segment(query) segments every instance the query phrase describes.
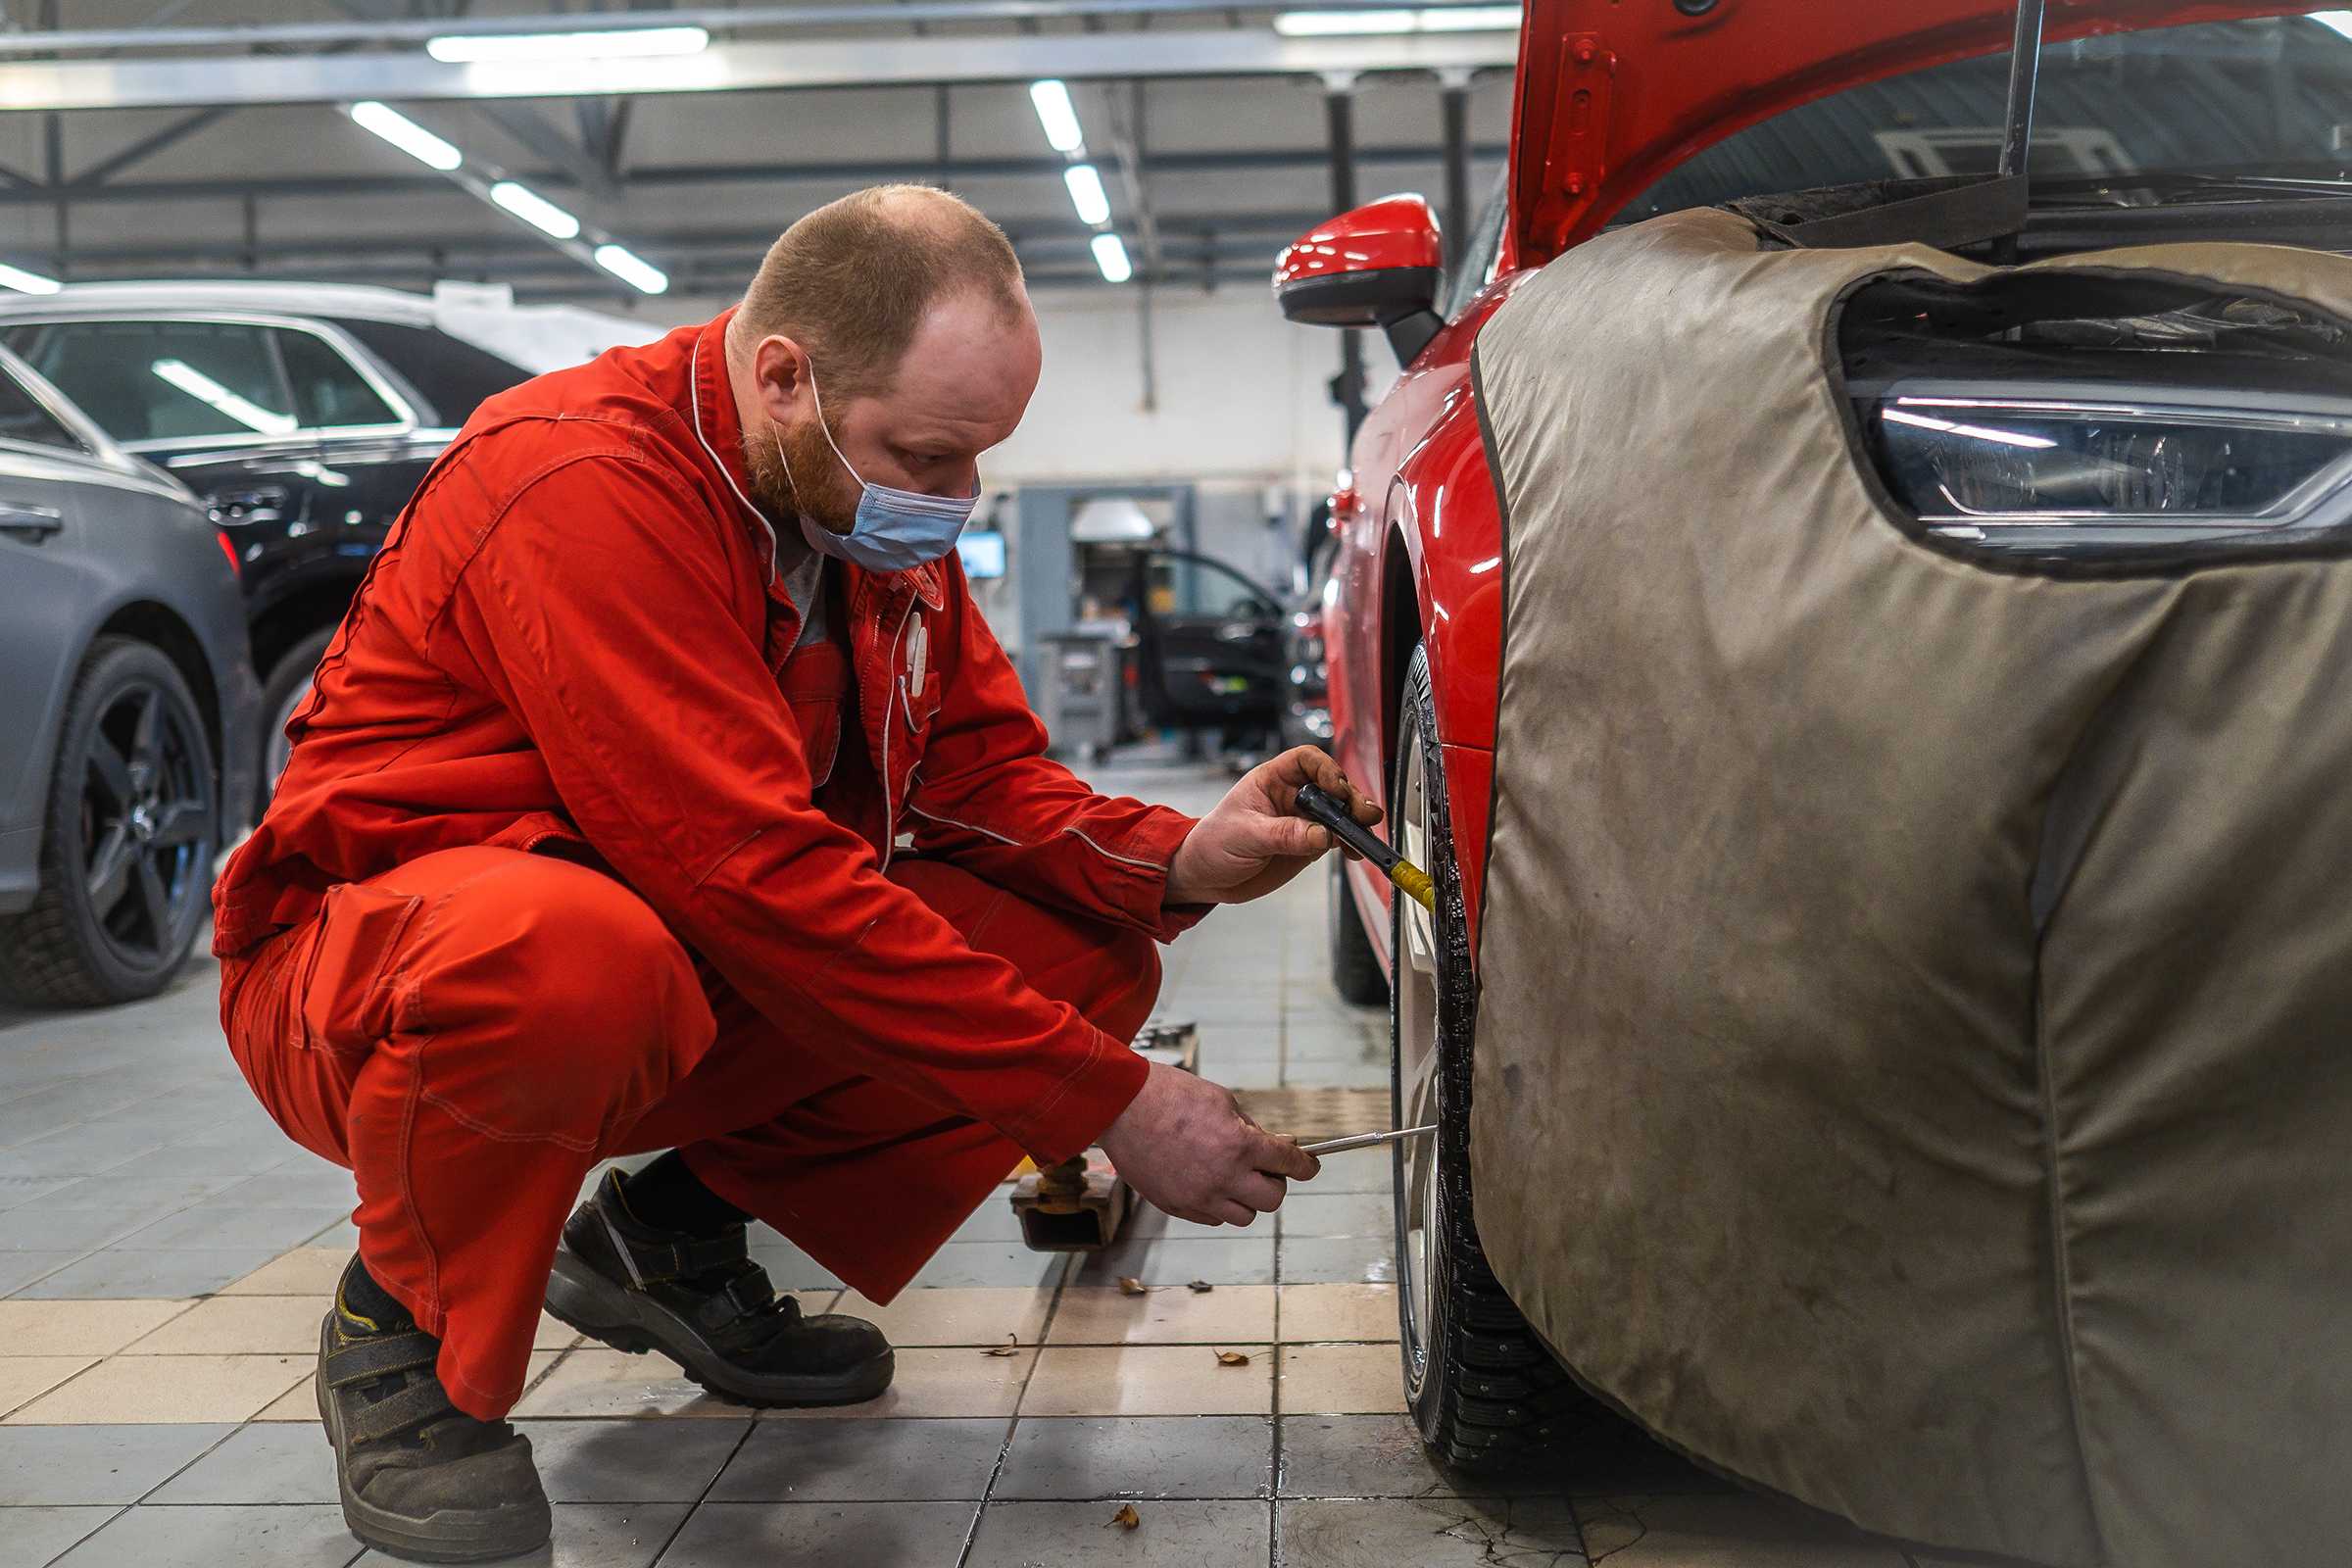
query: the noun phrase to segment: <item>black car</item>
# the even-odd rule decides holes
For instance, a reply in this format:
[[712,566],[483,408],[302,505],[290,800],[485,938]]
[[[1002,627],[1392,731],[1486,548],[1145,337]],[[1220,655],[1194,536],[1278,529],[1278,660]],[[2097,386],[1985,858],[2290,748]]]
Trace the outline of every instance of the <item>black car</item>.
[[1142,716],[1150,727],[1220,731],[1222,751],[1246,751],[1273,741],[1288,689],[1284,643],[1285,616],[1276,595],[1218,559],[1188,552],[1154,548],[1135,553],[1128,591],[1130,617],[1135,627],[1137,683]]
[[432,462],[482,399],[539,372],[585,360],[609,345],[656,336],[654,327],[575,310],[486,306],[370,288],[254,284],[91,284],[0,305],[0,339],[93,418],[123,449],[163,467],[196,493],[228,545],[241,578],[264,698],[259,776],[263,798],[285,762],[284,723],[306,693],[313,668],[392,522]]

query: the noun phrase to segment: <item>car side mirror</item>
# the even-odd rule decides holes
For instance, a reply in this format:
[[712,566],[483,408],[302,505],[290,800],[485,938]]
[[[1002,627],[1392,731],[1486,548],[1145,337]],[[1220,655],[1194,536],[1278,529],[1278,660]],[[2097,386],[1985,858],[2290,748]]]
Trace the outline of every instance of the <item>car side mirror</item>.
[[1298,322],[1345,327],[1379,327],[1386,334],[1401,366],[1410,364],[1444,323],[1435,306],[1444,273],[1439,222],[1427,202],[1415,194],[1390,196],[1332,219],[1306,233],[1280,254],[1272,282],[1285,318]]

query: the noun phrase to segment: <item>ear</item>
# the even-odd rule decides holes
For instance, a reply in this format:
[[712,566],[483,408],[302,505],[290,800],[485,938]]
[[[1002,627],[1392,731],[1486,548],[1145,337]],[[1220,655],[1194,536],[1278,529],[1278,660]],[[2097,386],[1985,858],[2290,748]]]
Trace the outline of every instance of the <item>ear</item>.
[[777,423],[792,423],[814,410],[808,352],[794,340],[781,334],[769,334],[755,346],[753,357],[755,382],[762,411]]

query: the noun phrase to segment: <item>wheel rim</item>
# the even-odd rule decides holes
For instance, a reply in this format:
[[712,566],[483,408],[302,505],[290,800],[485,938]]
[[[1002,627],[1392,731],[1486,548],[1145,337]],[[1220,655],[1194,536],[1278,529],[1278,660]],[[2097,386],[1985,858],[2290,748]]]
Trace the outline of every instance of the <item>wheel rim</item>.
[[291,744],[286,735],[287,726],[294,712],[311,693],[311,682],[306,679],[294,688],[270,716],[270,727],[266,734],[263,761],[264,796],[272,793],[290,759]]
[[[1415,901],[1395,894],[1398,950],[1393,958],[1396,1042],[1396,1108],[1400,1126],[1424,1126],[1437,1121],[1436,1083],[1438,1029],[1438,941],[1434,917]],[[1432,1300],[1431,1272],[1438,1213],[1438,1138],[1406,1140],[1396,1147],[1399,1195],[1401,1322],[1411,1384],[1418,1388],[1428,1356],[1427,1304]],[[1420,738],[1415,728],[1402,739],[1403,765],[1396,816],[1400,852],[1417,865],[1431,866],[1430,796]]]
[[157,682],[137,679],[113,695],[92,730],[86,750],[80,803],[83,880],[95,928],[120,959],[149,968],[174,956],[193,903],[202,897],[213,827],[210,773],[189,718]]

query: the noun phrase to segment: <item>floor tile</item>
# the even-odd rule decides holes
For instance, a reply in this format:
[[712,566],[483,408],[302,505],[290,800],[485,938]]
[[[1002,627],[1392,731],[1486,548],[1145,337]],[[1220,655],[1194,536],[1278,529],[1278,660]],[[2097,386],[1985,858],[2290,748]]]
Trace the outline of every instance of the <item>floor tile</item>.
[[1290,1087],[1374,1089],[1389,1086],[1392,1068],[1384,1061],[1336,1061],[1320,1058],[1286,1062],[1283,1085]]
[[1285,1414],[1366,1413],[1401,1412],[1405,1407],[1398,1350],[1394,1344],[1348,1344],[1341,1345],[1285,1345],[1280,1351],[1280,1407]]
[[95,1362],[92,1356],[0,1356],[0,1416],[13,1411],[60,1385]]
[[1269,1494],[1273,1424],[1260,1416],[1024,1417],[1020,1420],[994,1494],[999,1498],[1078,1500],[1110,1497],[1166,1498],[1251,1498]]
[[83,1254],[70,1250],[49,1250],[18,1251],[0,1250],[0,1296],[19,1291],[72,1263]]
[[224,1353],[297,1354],[317,1350],[328,1298],[218,1296],[201,1301],[127,1347],[124,1353],[135,1355]]
[[312,1358],[280,1355],[192,1355],[173,1358],[169,1379],[157,1376],[157,1363],[149,1357],[120,1356],[100,1362],[61,1388],[21,1408],[6,1419],[9,1425],[222,1422],[245,1420],[272,1401],[311,1370]]
[[1281,1494],[1293,1497],[1407,1497],[1429,1495],[1492,1495],[1513,1491],[1545,1491],[1517,1477],[1455,1472],[1439,1465],[1422,1443],[1409,1418],[1401,1414],[1286,1415],[1281,1418]]
[[1294,1190],[1302,1193],[1330,1194],[1363,1192],[1394,1193],[1393,1153],[1386,1146],[1339,1152],[1323,1158],[1321,1171],[1310,1184]]
[[1050,1345],[1192,1344],[1264,1343],[1274,1339],[1274,1288],[1269,1286],[1220,1286],[1202,1294],[1177,1285],[1152,1288],[1135,1297],[1113,1286],[1072,1286],[1063,1292],[1049,1332]]
[[1588,1552],[1617,1568],[1904,1568],[1905,1559],[1898,1549],[1838,1522],[1777,1499],[1729,1491],[1708,1494],[1623,1494],[1600,1498],[1578,1498],[1575,1505]]
[[138,1208],[156,1218],[207,1198],[240,1179],[236,1175],[214,1172],[129,1173],[115,1171],[86,1177],[34,1202],[41,1208]]
[[255,1208],[289,1207],[308,1209],[326,1207],[346,1214],[356,1206],[357,1197],[352,1173],[331,1165],[317,1165],[307,1168],[268,1171],[256,1174],[216,1195],[212,1201],[230,1207]]
[[221,1175],[235,1181],[267,1170],[283,1158],[287,1144],[280,1135],[265,1139],[183,1140],[111,1167],[110,1175]]
[[347,1250],[305,1247],[286,1251],[251,1273],[228,1284],[220,1294],[233,1296],[250,1295],[291,1295],[309,1297],[327,1297],[334,1291],[353,1254]]
[[226,1437],[233,1428],[224,1424],[0,1427],[0,1505],[63,1505],[132,1502]]
[[1280,1249],[1279,1277],[1283,1283],[1392,1283],[1396,1277],[1392,1243],[1386,1236],[1338,1238],[1284,1238]]
[[828,1422],[761,1421],[710,1494],[713,1501],[859,1501],[978,1499],[984,1495],[1004,1446],[1007,1422],[1002,1417],[951,1419],[882,1419]]
[[831,1309],[876,1323],[894,1347],[990,1347],[1004,1344],[1008,1335],[1027,1346],[1038,1342],[1054,1293],[1044,1287],[980,1287],[906,1290],[889,1306],[879,1306],[854,1292],[845,1294]]
[[107,1355],[190,1308],[189,1300],[110,1299],[79,1301],[0,1301],[0,1352],[9,1355]]
[[[1269,1347],[1244,1344],[1229,1346],[1050,1347],[1041,1353],[1039,1367],[1020,1405],[1023,1415],[1144,1415],[1270,1414],[1273,1359]],[[1219,1348],[1250,1355],[1249,1365],[1222,1366],[1216,1357]]]
[[999,1187],[951,1236],[951,1242],[1021,1243],[1023,1234],[1018,1214],[1014,1211],[1008,1199],[1009,1187]]
[[143,1500],[149,1503],[189,1504],[323,1504],[339,1502],[333,1450],[320,1430],[313,1427],[257,1424],[244,1426]]
[[897,1350],[894,1383],[882,1396],[859,1404],[766,1411],[765,1420],[851,1420],[892,1417],[949,1417],[1010,1416],[1038,1352],[1028,1348],[1015,1355],[1000,1357],[969,1348],[913,1348]]
[[1358,1568],[1377,1563],[1410,1564],[1414,1568],[1492,1568],[1494,1563],[1562,1568],[1585,1563],[1576,1523],[1564,1498],[1431,1498],[1423,1499],[1321,1500],[1285,1501],[1277,1505],[1278,1560],[1287,1568]]
[[1356,1237],[1392,1238],[1395,1222],[1393,1197],[1387,1192],[1355,1193],[1298,1191],[1286,1200],[1277,1214],[1283,1238]]
[[1068,1254],[1038,1252],[1017,1242],[949,1242],[927,1260],[912,1282],[913,1288],[997,1287],[1049,1287],[1060,1278]]
[[0,1518],[0,1568],[41,1568],[87,1535],[98,1529],[120,1510],[112,1505],[70,1507],[16,1507]]
[[967,1568],[1099,1568],[1105,1564],[1133,1565],[1137,1568],[1181,1568],[1264,1562],[1267,1555],[1268,1518],[1265,1504],[1240,1501],[1156,1501],[1132,1504],[1141,1522],[1132,1531],[1111,1522],[1120,1505],[1109,1500],[1078,1502],[1013,1501],[992,1503],[983,1515]]
[[528,1390],[514,1408],[514,1417],[607,1417],[684,1416],[740,1419],[748,1413],[744,1408],[715,1398],[685,1378],[675,1362],[652,1354],[630,1354],[599,1347],[569,1351],[538,1385]]
[[239,1505],[127,1509],[58,1560],[61,1568],[343,1568],[363,1549],[346,1530],[339,1506]]
[[787,1560],[837,1568],[954,1568],[976,1509],[971,1502],[709,1503],[696,1510],[662,1560],[662,1568],[739,1568]]
[[156,1217],[147,1209],[126,1207],[53,1208],[34,1203],[0,1211],[0,1248],[9,1250],[60,1250],[88,1251],[104,1246],[148,1224]]
[[302,1208],[233,1208],[209,1200],[171,1214],[121,1239],[116,1246],[135,1250],[170,1250],[264,1248],[275,1252],[301,1244],[323,1227],[343,1217],[348,1207],[315,1205]]
[[[315,1390],[315,1375],[307,1373],[297,1383],[252,1417],[253,1421],[267,1423],[307,1423],[316,1425],[319,1420]],[[532,1352],[527,1365],[525,1384],[526,1391],[554,1366],[559,1357],[557,1352]],[[303,1359],[306,1366],[315,1367],[316,1350]]]
[[71,1263],[17,1292],[19,1298],[43,1299],[86,1298],[184,1298],[210,1295],[270,1259],[271,1248],[172,1251],[109,1250]]
[[1280,1287],[1279,1337],[1283,1342],[1337,1341],[1396,1341],[1399,1335],[1396,1287],[1388,1284],[1286,1284]]
[[773,1236],[762,1227],[754,1226],[750,1256],[764,1269],[775,1289],[794,1292],[823,1288],[842,1289],[844,1282],[798,1248]]
[[529,1438],[543,1484],[551,1499],[558,1502],[692,1502],[702,1495],[754,1426],[747,1411],[737,1421],[700,1420],[664,1423],[625,1420],[539,1420],[518,1423],[518,1429]]
[[[676,1532],[690,1510],[686,1504],[558,1504],[555,1508],[551,1548],[533,1555],[509,1560],[519,1568],[649,1568]],[[357,1559],[366,1568],[410,1568],[403,1560],[372,1551]]]
[[1270,1228],[1260,1232],[1254,1226],[1247,1237],[1237,1232],[1233,1240],[1174,1238],[1142,1244],[1124,1243],[1103,1251],[1086,1255],[1068,1280],[1073,1286],[1110,1286],[1123,1277],[1138,1278],[1148,1285],[1183,1285],[1197,1278],[1215,1286],[1274,1283],[1274,1241]]

